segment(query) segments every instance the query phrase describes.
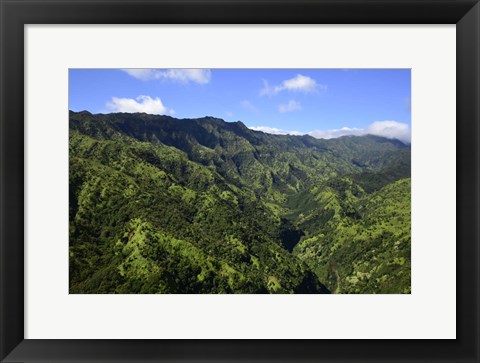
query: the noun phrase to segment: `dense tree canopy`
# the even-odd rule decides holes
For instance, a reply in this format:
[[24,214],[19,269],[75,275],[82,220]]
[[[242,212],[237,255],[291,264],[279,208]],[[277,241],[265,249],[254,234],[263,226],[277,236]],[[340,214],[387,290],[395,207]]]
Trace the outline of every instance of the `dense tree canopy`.
[[272,135],[248,129],[240,122],[228,123],[212,117],[179,120],[166,116],[121,113],[104,115],[93,115],[87,112],[70,112],[70,293],[410,293],[410,146],[397,141],[369,135],[323,140],[307,136]]

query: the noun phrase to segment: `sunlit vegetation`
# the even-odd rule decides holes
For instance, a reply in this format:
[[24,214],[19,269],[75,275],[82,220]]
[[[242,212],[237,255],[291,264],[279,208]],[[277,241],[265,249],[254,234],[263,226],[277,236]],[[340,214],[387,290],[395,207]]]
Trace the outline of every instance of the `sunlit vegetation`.
[[398,141],[374,136],[348,137],[326,140],[305,136],[272,135],[250,130],[240,122],[230,123],[211,117],[189,120],[143,114],[123,114],[93,115],[87,112],[70,112],[70,158],[69,171],[70,193],[70,293],[410,293],[410,147]]

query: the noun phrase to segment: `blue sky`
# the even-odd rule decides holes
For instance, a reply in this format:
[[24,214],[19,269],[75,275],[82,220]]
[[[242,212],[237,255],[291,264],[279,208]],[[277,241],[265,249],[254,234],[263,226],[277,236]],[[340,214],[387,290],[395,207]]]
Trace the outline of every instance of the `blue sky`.
[[192,69],[70,69],[69,74],[69,108],[74,111],[88,110],[93,113],[128,112],[142,112],[170,115],[179,118],[194,118],[206,116],[213,116],[229,121],[241,121],[249,127],[271,133],[309,134],[313,136],[329,138],[349,134],[362,134],[369,133],[410,141],[411,113],[411,84],[410,69]]

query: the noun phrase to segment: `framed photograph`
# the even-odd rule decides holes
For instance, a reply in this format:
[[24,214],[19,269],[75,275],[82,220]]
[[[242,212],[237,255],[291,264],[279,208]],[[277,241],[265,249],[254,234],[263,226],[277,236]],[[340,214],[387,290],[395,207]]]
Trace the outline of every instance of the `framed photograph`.
[[17,1],[1,0],[1,173],[0,358],[2,362],[199,361],[479,362],[479,234],[479,168],[480,6],[477,1],[223,1]]

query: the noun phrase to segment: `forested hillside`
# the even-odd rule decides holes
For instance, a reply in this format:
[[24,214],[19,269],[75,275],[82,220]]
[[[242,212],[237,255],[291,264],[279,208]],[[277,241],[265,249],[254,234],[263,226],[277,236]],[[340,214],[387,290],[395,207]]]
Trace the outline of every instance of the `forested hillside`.
[[87,112],[70,112],[70,162],[69,169],[70,191],[70,293],[410,293],[410,146],[398,141],[370,135],[323,140],[307,136],[272,135],[248,129],[242,122],[229,123],[217,118],[177,119],[166,116],[121,113],[93,115]]

